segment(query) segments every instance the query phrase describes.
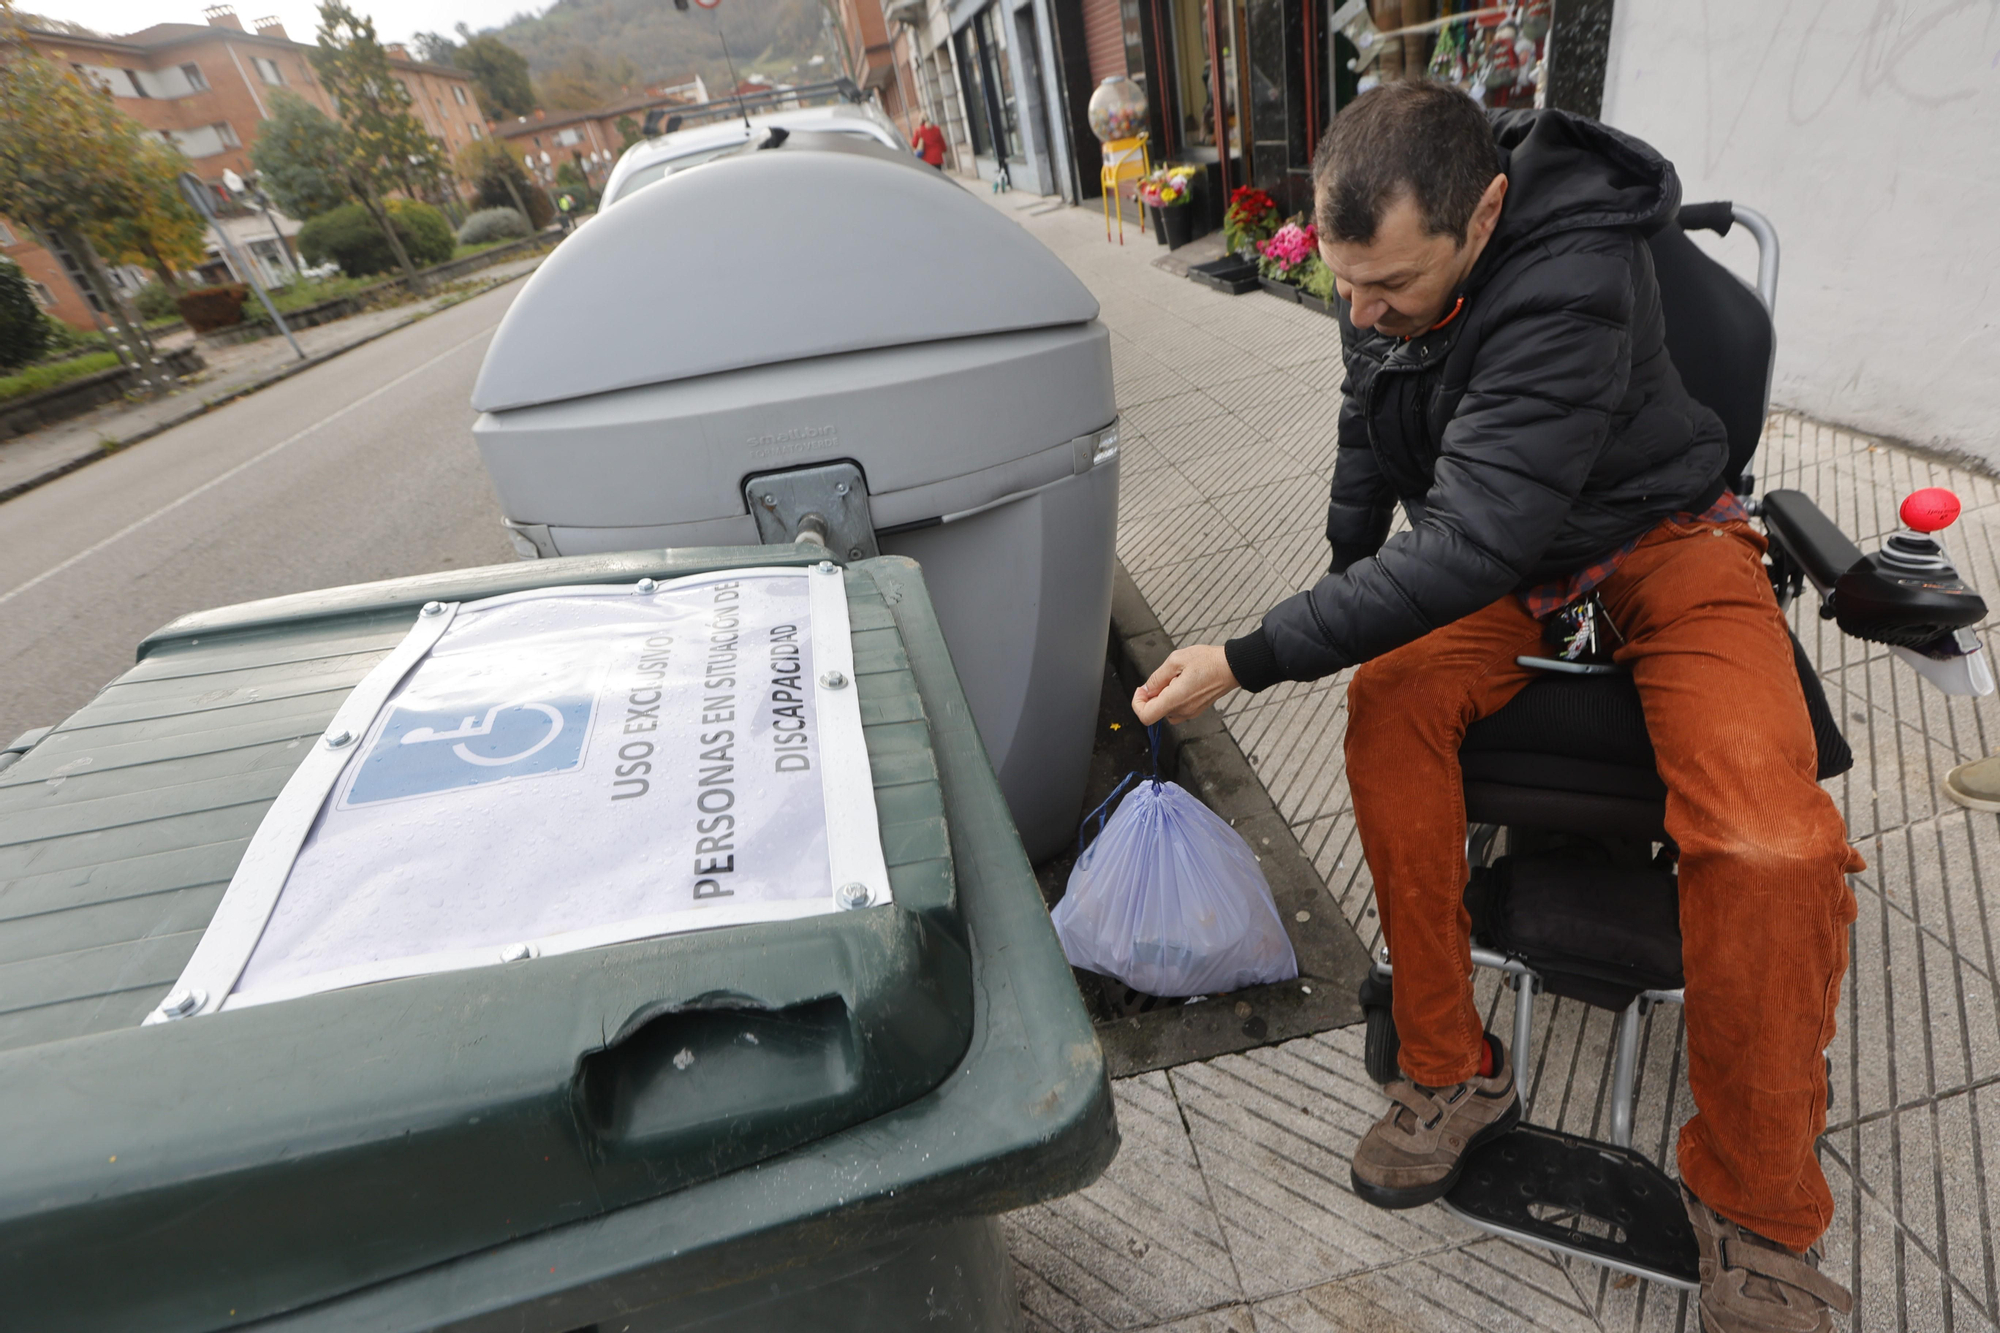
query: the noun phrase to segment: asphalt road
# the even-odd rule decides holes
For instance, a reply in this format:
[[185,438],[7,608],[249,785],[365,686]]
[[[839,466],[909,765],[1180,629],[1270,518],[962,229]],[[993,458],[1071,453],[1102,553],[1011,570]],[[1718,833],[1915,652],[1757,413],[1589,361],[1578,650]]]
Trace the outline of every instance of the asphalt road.
[[310,589],[514,559],[498,505],[471,438],[470,390],[491,333],[520,287],[517,282],[466,302],[0,505],[0,743],[30,727],[59,722],[130,665],[140,638],[188,611]]

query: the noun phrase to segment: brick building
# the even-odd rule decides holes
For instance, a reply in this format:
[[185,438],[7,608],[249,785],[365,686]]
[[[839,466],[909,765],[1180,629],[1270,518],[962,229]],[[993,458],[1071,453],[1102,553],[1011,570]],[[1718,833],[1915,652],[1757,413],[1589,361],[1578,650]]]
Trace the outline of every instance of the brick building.
[[670,113],[676,108],[708,102],[708,89],[698,74],[684,81],[653,86],[642,96],[588,111],[547,114],[538,109],[532,116],[492,122],[492,133],[520,149],[536,179],[546,186],[554,183],[555,171],[566,161],[574,161],[593,184],[600,184],[623,149],[625,137],[617,122],[626,119],[642,129],[648,113],[657,109]]
[[[270,111],[272,93],[289,90],[331,115],[334,106],[314,75],[309,58],[314,46],[291,40],[277,19],[261,19],[247,31],[230,6],[217,4],[204,11],[205,24],[161,23],[122,37],[97,37],[28,28],[26,38],[47,57],[68,64],[109,91],[120,109],[182,151],[196,175],[219,190],[225,170],[250,175],[249,151]],[[466,72],[413,59],[401,45],[386,46],[392,69],[411,94],[413,115],[452,152],[486,133]],[[89,305],[58,259],[8,223],[0,248],[21,266],[54,316],[83,329],[93,326]],[[258,217],[223,220],[240,247],[248,247],[264,278],[273,277],[286,261],[268,222]],[[279,231],[296,233],[297,223],[280,217]]]

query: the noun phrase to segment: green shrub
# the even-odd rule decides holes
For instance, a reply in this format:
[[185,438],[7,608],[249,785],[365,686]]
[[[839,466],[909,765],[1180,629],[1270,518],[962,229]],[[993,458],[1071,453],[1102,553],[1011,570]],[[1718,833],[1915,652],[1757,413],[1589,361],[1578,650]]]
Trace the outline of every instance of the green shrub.
[[177,306],[189,329],[198,334],[238,325],[242,320],[243,308],[249,289],[239,282],[211,287],[192,289],[178,297]]
[[476,245],[507,238],[526,237],[530,232],[529,220],[513,207],[499,207],[479,210],[471,215],[457,233],[457,242],[462,245]]
[[0,368],[11,369],[36,360],[47,351],[51,338],[48,319],[35,301],[28,280],[15,263],[0,258]]
[[47,364],[32,366],[15,374],[0,377],[0,402],[11,401],[119,365],[119,357],[114,353],[107,351]]
[[103,333],[93,330],[79,330],[64,322],[45,315],[44,319],[48,334],[47,350],[44,356],[71,355],[88,349],[109,350],[110,343]]
[[[394,272],[399,266],[392,249],[369,211],[359,203],[345,205],[306,221],[298,236],[299,253],[308,266],[332,260],[350,277]],[[387,204],[389,216],[412,262],[420,268],[450,260],[456,245],[449,226],[441,213],[431,205],[394,199]]]
[[449,222],[441,210],[432,205],[420,202],[397,199],[389,201],[387,207],[413,263],[420,268],[449,261],[455,252],[456,242]]
[[544,191],[524,177],[515,181],[514,192],[509,191],[504,180],[496,176],[479,181],[476,200],[481,210],[499,207],[513,208],[514,193],[518,193],[527,211],[531,229],[537,231],[549,225],[554,215],[553,205]]
[[149,323],[174,318],[177,314],[176,296],[156,280],[140,288],[133,298],[132,303],[142,321]]

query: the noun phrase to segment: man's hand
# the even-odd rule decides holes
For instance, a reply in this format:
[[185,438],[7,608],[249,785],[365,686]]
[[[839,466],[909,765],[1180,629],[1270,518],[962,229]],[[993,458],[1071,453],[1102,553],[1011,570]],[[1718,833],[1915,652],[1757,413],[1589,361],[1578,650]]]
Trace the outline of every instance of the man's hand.
[[1197,645],[1176,649],[1134,694],[1131,706],[1140,721],[1148,725],[1163,719],[1180,724],[1200,715],[1219,697],[1240,686],[1229,667],[1224,650],[1219,646]]

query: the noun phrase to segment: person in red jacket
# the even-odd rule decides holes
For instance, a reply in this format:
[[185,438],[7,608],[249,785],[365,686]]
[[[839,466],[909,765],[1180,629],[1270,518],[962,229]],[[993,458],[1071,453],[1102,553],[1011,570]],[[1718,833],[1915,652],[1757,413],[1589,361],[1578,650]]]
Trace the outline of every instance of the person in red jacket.
[[939,127],[926,115],[919,118],[919,126],[911,142],[911,148],[923,161],[934,168],[942,169],[945,156],[945,139]]

